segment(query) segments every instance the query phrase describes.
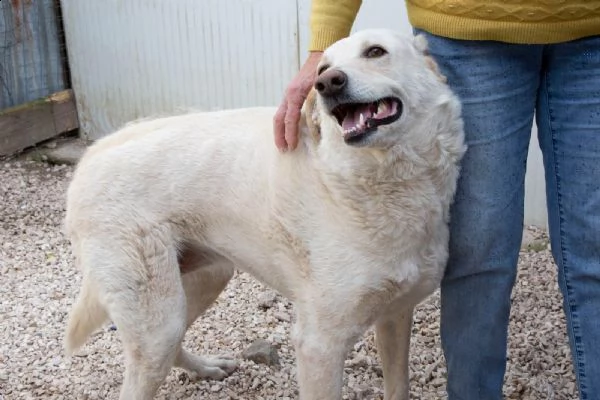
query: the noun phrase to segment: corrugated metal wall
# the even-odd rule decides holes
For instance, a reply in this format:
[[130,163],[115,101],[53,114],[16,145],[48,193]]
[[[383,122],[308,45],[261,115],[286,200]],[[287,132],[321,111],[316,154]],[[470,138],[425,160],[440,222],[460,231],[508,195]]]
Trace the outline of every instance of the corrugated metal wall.
[[0,110],[44,97],[66,88],[66,76],[64,70],[59,38],[59,27],[54,0],[10,0],[0,2]]
[[290,80],[298,67],[297,21],[296,0],[106,0],[98,1],[62,0],[73,87],[77,101],[82,133],[92,139],[102,136],[124,123],[145,116],[166,113],[181,109],[209,109],[271,104],[282,95],[284,82]]

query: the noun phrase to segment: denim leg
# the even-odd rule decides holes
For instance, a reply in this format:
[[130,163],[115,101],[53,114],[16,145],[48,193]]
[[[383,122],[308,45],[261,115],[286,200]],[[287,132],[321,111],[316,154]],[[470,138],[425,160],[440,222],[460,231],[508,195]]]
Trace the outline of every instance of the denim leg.
[[447,268],[441,289],[441,337],[448,370],[448,398],[471,400],[501,399],[506,362],[507,333],[510,309],[510,297],[515,278],[523,228],[524,184],[526,161],[538,88],[541,63],[542,47],[537,46],[511,45],[495,42],[478,42],[453,40],[426,34],[431,55],[436,59],[449,84],[462,101],[466,138],[468,149],[462,162],[462,169],[451,214],[450,253]]
[[540,146],[543,153],[545,165],[550,234],[553,255],[558,267],[559,285],[563,295],[563,305],[566,315],[570,343],[581,399],[600,399],[600,36],[561,44],[547,46],[544,52],[543,72],[538,103],[537,120]]

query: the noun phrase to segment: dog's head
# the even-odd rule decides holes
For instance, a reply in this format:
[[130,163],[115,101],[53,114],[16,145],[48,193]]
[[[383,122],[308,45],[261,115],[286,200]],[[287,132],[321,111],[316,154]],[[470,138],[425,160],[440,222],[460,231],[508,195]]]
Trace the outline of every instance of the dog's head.
[[439,72],[433,59],[426,54],[427,44],[423,36],[409,37],[393,31],[378,29],[361,31],[335,43],[326,50],[318,67],[318,76],[314,87],[317,93],[317,109],[321,123],[329,122],[338,125],[333,129],[340,134],[347,145],[376,148],[385,148],[397,144],[403,131],[411,131],[416,119],[420,119],[429,112],[433,112],[434,104],[439,102],[436,97],[451,95],[445,84],[445,79]]

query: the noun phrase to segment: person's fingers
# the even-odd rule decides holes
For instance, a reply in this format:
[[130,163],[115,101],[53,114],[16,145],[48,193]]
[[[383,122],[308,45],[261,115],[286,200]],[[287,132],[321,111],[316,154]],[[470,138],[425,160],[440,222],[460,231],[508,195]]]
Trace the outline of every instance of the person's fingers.
[[285,122],[284,122],[288,105],[287,98],[284,98],[276,113],[274,117],[273,125],[274,129],[274,138],[276,147],[281,151],[285,151],[289,148],[285,138],[286,131]]
[[289,99],[287,109],[284,120],[285,132],[285,141],[287,144],[288,149],[293,150],[295,149],[298,143],[298,126],[301,116],[301,109],[304,99],[301,97],[299,101],[296,97],[296,99]]
[[316,69],[323,52],[311,52],[307,60],[297,75],[287,88],[284,98],[273,119],[274,137],[275,145],[280,151],[293,150],[297,147],[299,139],[298,127],[301,116],[301,110],[304,102],[313,85],[316,78]]
[[298,126],[301,116],[301,109],[305,98],[304,89],[293,82],[289,87],[284,98],[275,115],[274,120],[274,126],[275,144],[280,151],[294,150],[297,146],[298,142]]

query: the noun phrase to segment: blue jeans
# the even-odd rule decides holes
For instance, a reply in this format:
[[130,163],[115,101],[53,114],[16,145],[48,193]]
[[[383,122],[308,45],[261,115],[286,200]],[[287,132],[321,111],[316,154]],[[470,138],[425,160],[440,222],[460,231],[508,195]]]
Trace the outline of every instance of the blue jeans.
[[553,257],[557,265],[575,371],[581,399],[600,400],[600,36],[565,43],[548,45],[518,45],[485,41],[463,41],[444,38],[425,33],[428,39],[430,51],[455,92],[462,100],[468,150],[462,163],[462,172],[451,214],[450,256],[441,290],[441,337],[448,370],[448,399],[482,400],[501,399],[506,362],[507,335],[511,293],[515,279],[523,226],[524,185],[528,148],[534,115],[538,126],[539,141],[544,161],[549,227]]

